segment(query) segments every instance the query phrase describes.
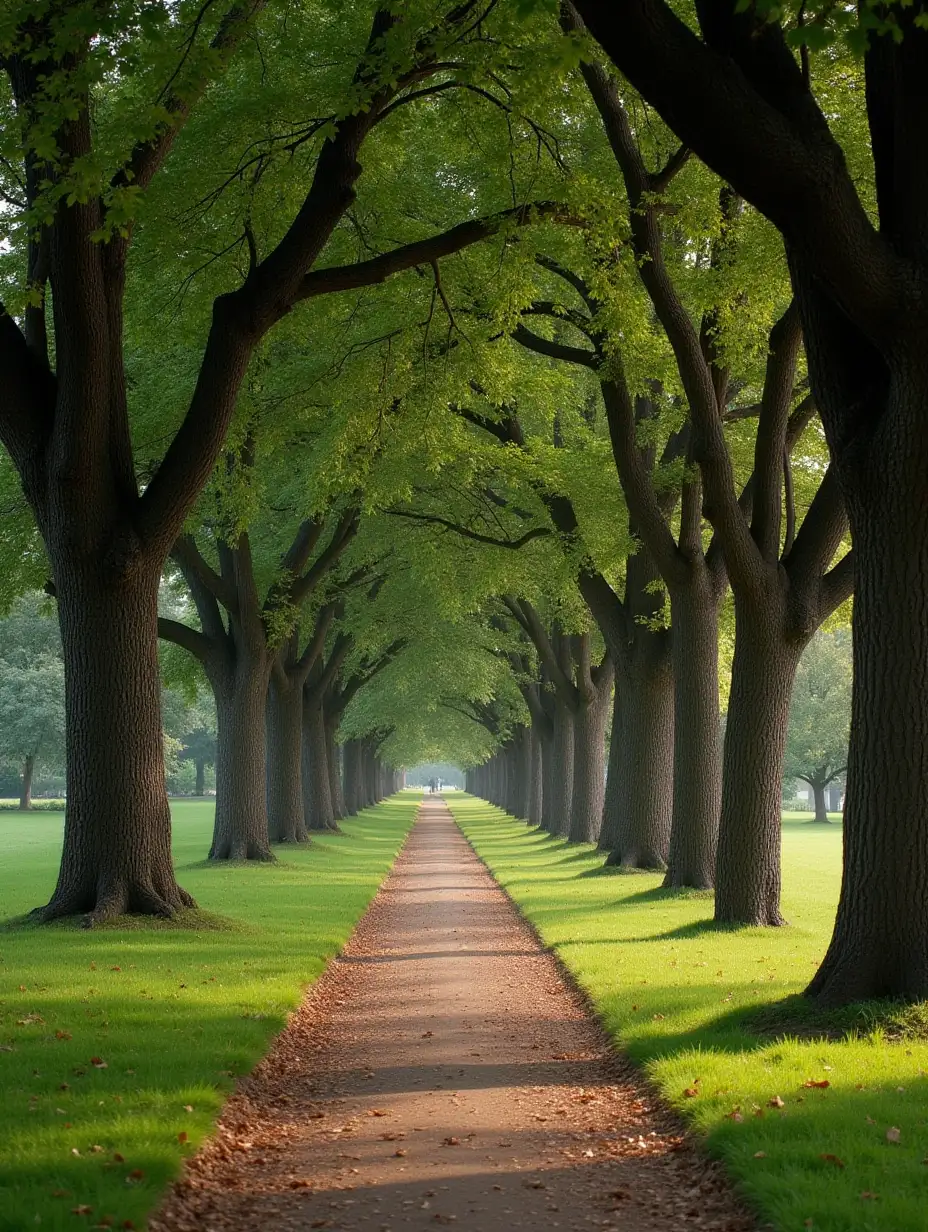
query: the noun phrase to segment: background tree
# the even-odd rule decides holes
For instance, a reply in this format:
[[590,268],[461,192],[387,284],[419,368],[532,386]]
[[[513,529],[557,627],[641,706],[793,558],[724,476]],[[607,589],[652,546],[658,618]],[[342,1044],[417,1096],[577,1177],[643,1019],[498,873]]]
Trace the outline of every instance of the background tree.
[[852,673],[852,654],[849,630],[818,633],[804,652],[797,671],[787,734],[785,772],[787,777],[803,779],[812,788],[816,822],[827,823],[826,788],[846,772],[851,711]]
[[20,809],[31,809],[34,777],[38,769],[63,769],[65,725],[64,702],[64,674],[58,628],[46,596],[33,592],[17,599],[8,615],[0,619],[0,756],[17,762],[20,773]]

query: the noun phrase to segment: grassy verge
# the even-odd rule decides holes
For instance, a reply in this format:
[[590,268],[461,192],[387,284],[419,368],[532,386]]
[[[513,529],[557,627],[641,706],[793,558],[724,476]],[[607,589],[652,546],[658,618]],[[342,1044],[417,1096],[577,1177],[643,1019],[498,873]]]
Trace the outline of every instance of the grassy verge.
[[607,870],[596,851],[551,839],[474,798],[449,796],[448,803],[464,832],[506,890],[591,996],[608,1030],[725,1163],[748,1201],[781,1232],[923,1232],[928,1225],[928,1049],[924,1011],[887,1013],[885,1007],[863,1006],[827,1018],[816,1015],[799,996],[827,947],[840,880],[840,828],[785,820],[783,841],[784,909],[791,926],[777,930],[718,930],[711,924],[711,895],[661,890],[659,876]]
[[[302,986],[316,978],[329,958],[341,948],[389,869],[411,823],[420,795],[407,792],[344,824],[345,835],[322,836],[306,849],[280,849],[281,865],[207,867],[204,861],[214,813],[210,801],[174,804],[175,858],[181,883],[194,894],[204,912],[193,928],[146,926],[83,931],[69,926],[0,928],[0,1229],[18,1232],[28,1228],[63,1230],[103,1226],[140,1228],[182,1160],[209,1131],[235,1077],[252,1069],[299,999]],[[54,886],[61,840],[62,815],[0,815],[0,915],[11,918],[47,900]]]

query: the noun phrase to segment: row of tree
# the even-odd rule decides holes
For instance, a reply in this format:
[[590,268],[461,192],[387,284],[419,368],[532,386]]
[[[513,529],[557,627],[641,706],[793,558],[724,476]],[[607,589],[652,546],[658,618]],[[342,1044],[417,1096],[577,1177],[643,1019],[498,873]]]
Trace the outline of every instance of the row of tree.
[[[96,920],[128,909],[168,913],[191,901],[173,877],[163,765],[158,636],[187,653],[217,701],[215,858],[269,855],[269,839],[294,841],[337,810],[336,744],[345,747],[344,782],[390,787],[388,767],[444,758],[482,766],[480,786],[551,829],[600,842],[623,864],[666,867],[670,885],[714,885],[720,922],[779,924],[779,808],[790,700],[803,650],[855,591],[853,712],[847,772],[845,881],[832,948],[811,990],[825,999],[928,994],[928,787],[928,662],[922,267],[922,136],[907,101],[928,64],[928,36],[910,9],[844,25],[828,6],[713,5],[694,20],[665,0],[369,5],[289,7],[262,0],[156,6],[125,0],[10,0],[0,34],[7,89],[2,102],[4,224],[1,435],[10,460],[0,484],[24,492],[3,533],[10,587],[47,582],[57,602],[65,680],[68,805],[60,880],[43,918],[83,911]],[[601,761],[611,712],[607,798]]]

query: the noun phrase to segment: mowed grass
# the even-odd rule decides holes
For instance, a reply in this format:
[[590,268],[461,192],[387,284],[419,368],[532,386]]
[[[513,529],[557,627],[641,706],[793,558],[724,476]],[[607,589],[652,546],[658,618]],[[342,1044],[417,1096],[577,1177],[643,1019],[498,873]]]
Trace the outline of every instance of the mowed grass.
[[[212,827],[212,802],[184,802],[173,805],[175,859],[179,878],[204,911],[195,927],[153,926],[134,919],[130,926],[84,931],[70,926],[0,927],[0,1230],[72,1229],[100,1226],[144,1228],[145,1219],[186,1156],[209,1131],[237,1076],[248,1072],[265,1052],[307,985],[342,946],[387,873],[412,822],[420,796],[405,792],[343,824],[344,835],[321,836],[306,848],[278,849],[281,864],[208,866],[204,861]],[[48,900],[54,886],[61,844],[62,814],[0,814],[0,917],[15,917]]]
[[790,926],[780,929],[717,930],[712,924],[711,894],[661,891],[659,876],[603,869],[602,854],[548,836],[471,797],[448,796],[449,807],[480,856],[593,1000],[608,1030],[724,1162],[746,1199],[778,1232],[924,1232],[928,1227],[928,1051],[925,1008],[886,1015],[885,1007],[861,1006],[827,1018],[816,1014],[800,994],[822,958],[830,936],[840,880],[841,827],[786,819],[783,832],[784,910]]

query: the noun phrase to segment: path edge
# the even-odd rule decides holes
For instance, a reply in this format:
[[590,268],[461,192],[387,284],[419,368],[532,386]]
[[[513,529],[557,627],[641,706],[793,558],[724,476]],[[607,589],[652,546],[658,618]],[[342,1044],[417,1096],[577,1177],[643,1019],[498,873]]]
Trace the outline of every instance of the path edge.
[[[739,1185],[725,1165],[725,1159],[708,1151],[706,1135],[699,1134],[668,1101],[644,1067],[634,1061],[607,1028],[603,1016],[588,990],[584,988],[558,951],[543,938],[537,925],[529,918],[473,844],[445,799],[440,797],[454,820],[454,824],[479,862],[514,909],[519,919],[532,935],[543,952],[551,957],[566,987],[584,1009],[602,1040],[611,1061],[619,1073],[623,1070],[639,1084],[672,1124],[676,1126],[689,1147],[710,1167],[719,1169],[732,1192],[754,1220],[757,1232],[778,1232],[773,1222],[761,1222],[765,1217]],[[505,815],[525,826],[527,831],[549,833],[521,818]]]

